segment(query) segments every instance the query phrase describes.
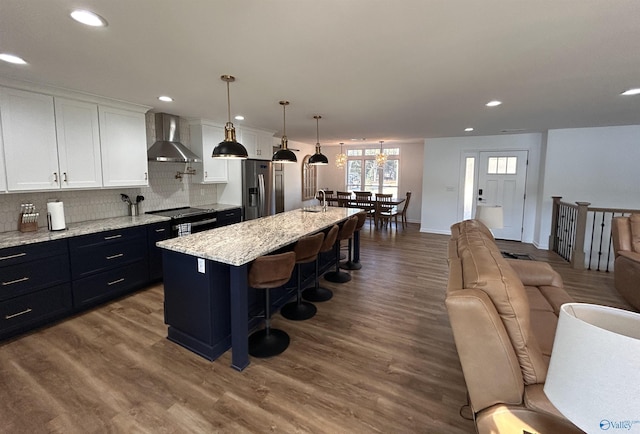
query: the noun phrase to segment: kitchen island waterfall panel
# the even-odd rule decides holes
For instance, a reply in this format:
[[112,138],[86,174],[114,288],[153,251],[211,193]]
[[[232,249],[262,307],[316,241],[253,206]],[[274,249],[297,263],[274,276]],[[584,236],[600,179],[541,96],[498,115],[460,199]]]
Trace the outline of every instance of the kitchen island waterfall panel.
[[190,235],[158,242],[157,246],[166,250],[163,255],[164,267],[165,321],[169,327],[169,339],[211,360],[216,358],[228,349],[230,332],[233,369],[242,370],[248,366],[248,332],[249,326],[247,277],[250,261],[294,243],[300,238],[320,231],[341,222],[362,210],[357,209],[329,207],[326,212],[313,213],[296,210]]

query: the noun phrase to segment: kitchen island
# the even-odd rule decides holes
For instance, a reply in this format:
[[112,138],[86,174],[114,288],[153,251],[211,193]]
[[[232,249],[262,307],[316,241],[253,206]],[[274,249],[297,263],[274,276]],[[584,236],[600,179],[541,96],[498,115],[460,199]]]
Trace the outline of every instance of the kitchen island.
[[165,304],[165,322],[168,326],[168,339],[181,345],[210,360],[214,360],[230,348],[232,349],[232,367],[241,371],[249,364],[248,347],[249,321],[247,276],[250,263],[258,257],[271,253],[294,243],[300,238],[328,228],[358,213],[359,209],[329,207],[325,212],[308,212],[300,209],[181,237],[158,242],[157,246],[163,249]]

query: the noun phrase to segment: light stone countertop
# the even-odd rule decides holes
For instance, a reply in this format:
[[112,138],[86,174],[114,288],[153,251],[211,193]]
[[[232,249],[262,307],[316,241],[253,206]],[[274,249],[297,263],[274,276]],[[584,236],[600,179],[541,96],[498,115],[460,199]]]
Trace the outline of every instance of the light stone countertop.
[[150,224],[170,220],[168,217],[164,217],[144,214],[145,215],[117,217],[68,224],[67,230],[57,231],[50,231],[45,227],[38,228],[36,232],[27,232],[23,233],[18,231],[0,233],[0,248],[12,247],[55,240],[105,231]]
[[206,231],[158,242],[157,246],[166,249],[235,266],[239,266],[250,262],[258,257],[275,251],[282,247],[293,243],[302,237],[320,231],[344,220],[350,216],[362,211],[358,209],[337,207],[328,207],[327,212],[307,212],[299,209]]

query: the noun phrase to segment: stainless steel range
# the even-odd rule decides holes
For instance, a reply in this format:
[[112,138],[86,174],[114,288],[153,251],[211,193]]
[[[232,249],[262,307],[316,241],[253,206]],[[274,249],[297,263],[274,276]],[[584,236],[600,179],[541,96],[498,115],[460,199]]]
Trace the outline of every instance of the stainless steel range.
[[208,209],[185,207],[146,212],[148,214],[159,215],[171,218],[171,236],[174,237],[203,231],[215,228],[217,223],[217,211]]

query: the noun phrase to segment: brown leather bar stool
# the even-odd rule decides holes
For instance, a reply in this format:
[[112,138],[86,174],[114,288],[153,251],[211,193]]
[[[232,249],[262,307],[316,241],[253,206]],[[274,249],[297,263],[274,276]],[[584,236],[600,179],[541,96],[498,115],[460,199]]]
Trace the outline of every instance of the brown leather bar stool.
[[324,233],[321,232],[316,234],[304,237],[298,240],[294,248],[294,252],[296,256],[297,286],[297,292],[296,301],[285,304],[280,311],[281,315],[286,318],[292,320],[306,320],[312,318],[318,310],[312,303],[302,300],[302,264],[310,263],[317,260],[319,252],[324,240]]
[[320,253],[325,253],[333,249],[336,241],[339,230],[339,225],[335,225],[325,234],[323,243],[320,248],[318,256],[316,257],[315,270],[315,281],[314,286],[304,290],[302,294],[305,300],[316,302],[321,302],[330,300],[334,293],[329,289],[320,286],[319,281],[320,276],[319,271],[319,257]]
[[355,237],[359,237],[359,233],[362,228],[363,227],[367,217],[367,212],[361,212],[357,214],[356,213],[357,221],[354,231],[353,236],[348,239],[348,260],[340,264],[340,268],[348,270],[358,270],[363,267],[359,261],[359,255],[352,261],[352,255]]
[[280,354],[288,347],[290,339],[287,333],[278,329],[272,329],[270,325],[271,321],[270,307],[270,289],[280,287],[290,280],[293,269],[295,265],[295,252],[287,252],[280,254],[262,256],[258,258],[251,264],[248,276],[248,285],[253,288],[260,288],[265,289],[265,328],[257,331],[250,335],[248,340],[249,354],[253,356],[261,358],[270,357]]
[[324,274],[324,278],[329,281],[335,283],[345,283],[351,280],[351,275],[348,273],[340,271],[340,241],[351,238],[354,232],[358,219],[355,215],[350,217],[346,221],[342,226],[338,234],[334,248],[335,252],[336,270]]

